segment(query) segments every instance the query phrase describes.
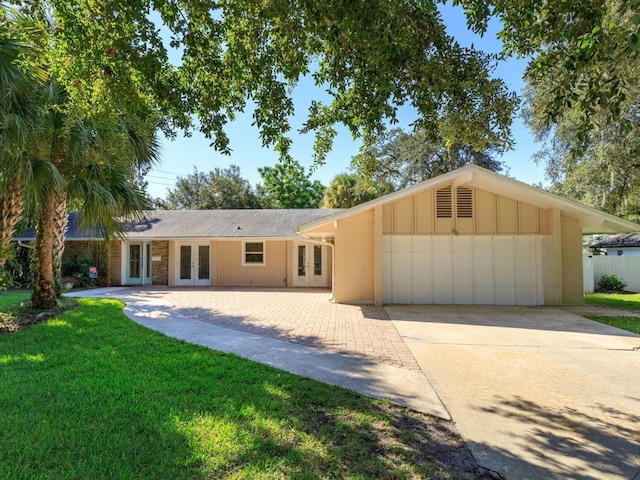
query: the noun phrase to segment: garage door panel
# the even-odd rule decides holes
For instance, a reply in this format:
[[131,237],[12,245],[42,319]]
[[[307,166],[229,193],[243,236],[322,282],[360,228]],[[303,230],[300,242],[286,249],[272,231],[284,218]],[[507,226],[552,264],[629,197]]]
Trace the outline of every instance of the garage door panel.
[[541,260],[542,256],[542,237],[532,236],[511,236],[416,236],[392,237],[384,240],[383,245],[388,245],[389,251],[383,254],[383,298],[386,303],[410,303],[534,305],[542,303],[543,297]]
[[491,305],[495,304],[494,289],[493,285],[487,286],[477,286],[477,284],[474,288],[474,304],[483,305]]
[[452,259],[451,252],[434,252],[432,259],[432,268],[435,270],[452,270]]
[[515,288],[511,287],[495,287],[494,293],[495,297],[495,304],[500,305],[515,305]]
[[432,242],[433,252],[449,254],[450,255],[452,251],[451,237],[446,237],[432,237]]
[[439,287],[446,287],[450,289],[453,285],[453,271],[450,269],[433,269],[433,285]]
[[431,237],[414,236],[416,237],[412,237],[412,242],[413,252],[432,252],[432,242]]
[[393,252],[392,257],[392,264],[391,266],[392,270],[397,271],[410,272],[412,268],[413,264],[413,260],[411,252],[398,251],[400,252]]
[[494,267],[494,261],[493,252],[484,253],[478,254],[477,253],[473,256],[473,260],[472,265],[474,270],[488,270],[492,271]]
[[456,285],[453,289],[453,303],[460,305],[468,305],[473,304],[474,300],[474,290],[473,286],[462,286]]
[[454,254],[453,261],[453,268],[456,270],[470,270],[470,267],[473,263],[473,256],[472,252],[468,252],[464,251],[465,252],[459,252]]
[[410,253],[412,250],[412,240],[410,236],[394,236],[392,242],[392,246],[393,252],[403,252]]
[[413,285],[412,298],[412,303],[417,304],[433,304],[433,293],[431,285],[423,284]]
[[451,287],[433,287],[433,296],[434,304],[453,304],[453,293]]
[[515,287],[515,293],[516,297],[515,302],[516,305],[531,305],[536,303],[537,299],[537,293],[535,289],[529,288],[521,288]]

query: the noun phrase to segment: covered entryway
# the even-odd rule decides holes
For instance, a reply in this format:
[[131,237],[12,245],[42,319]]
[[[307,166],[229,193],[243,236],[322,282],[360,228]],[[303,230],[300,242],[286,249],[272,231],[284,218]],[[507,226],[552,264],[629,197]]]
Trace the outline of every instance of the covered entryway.
[[297,241],[293,243],[293,286],[298,287],[325,287],[328,285],[327,262],[327,247],[309,242],[301,242]]
[[176,280],[175,284],[179,286],[211,286],[211,245],[208,243],[178,243],[176,247]]
[[498,305],[543,305],[544,299],[542,265],[542,235],[515,235],[511,236],[383,236],[383,301],[387,304],[475,304]]

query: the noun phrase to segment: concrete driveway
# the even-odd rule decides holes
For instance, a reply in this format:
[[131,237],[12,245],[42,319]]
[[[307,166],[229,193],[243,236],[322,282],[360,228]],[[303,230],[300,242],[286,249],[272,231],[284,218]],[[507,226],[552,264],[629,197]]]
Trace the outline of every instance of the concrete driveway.
[[521,307],[435,306],[387,306],[389,316],[443,402],[480,465],[500,473],[509,479],[640,479],[640,337],[584,318],[560,309]]

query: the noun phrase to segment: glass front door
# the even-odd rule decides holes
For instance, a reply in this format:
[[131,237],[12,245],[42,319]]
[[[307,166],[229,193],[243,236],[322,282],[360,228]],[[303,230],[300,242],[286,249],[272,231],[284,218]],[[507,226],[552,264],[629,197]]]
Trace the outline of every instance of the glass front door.
[[151,242],[133,242],[126,245],[125,273],[126,271],[125,283],[133,285],[151,285]]
[[326,258],[326,251],[327,247],[303,242],[294,242],[294,286],[303,287],[323,287],[327,286]]
[[180,244],[177,250],[177,274],[176,285],[189,286],[207,286],[211,285],[211,264],[210,245]]

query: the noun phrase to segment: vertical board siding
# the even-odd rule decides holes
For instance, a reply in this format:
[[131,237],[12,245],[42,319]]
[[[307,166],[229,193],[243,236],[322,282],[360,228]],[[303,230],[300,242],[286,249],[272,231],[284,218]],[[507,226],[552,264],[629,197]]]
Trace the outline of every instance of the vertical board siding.
[[540,235],[543,217],[539,208],[495,193],[473,188],[469,189],[462,187],[455,189],[448,187],[427,190],[382,206],[382,235],[429,235],[433,234],[447,236],[452,234],[461,235]]
[[287,245],[288,241],[265,241],[265,266],[242,266],[243,245],[242,241],[215,241],[215,286],[245,286],[268,287],[285,287],[290,286],[288,273]]

